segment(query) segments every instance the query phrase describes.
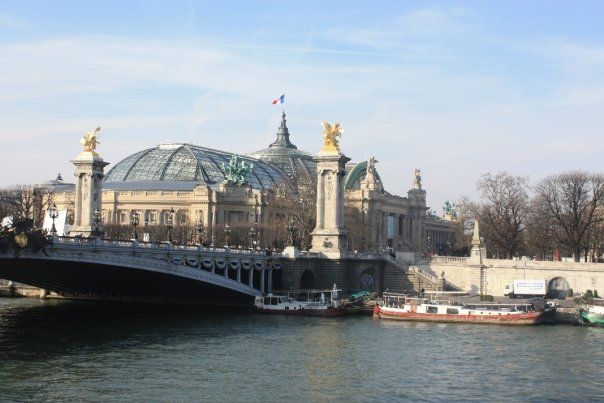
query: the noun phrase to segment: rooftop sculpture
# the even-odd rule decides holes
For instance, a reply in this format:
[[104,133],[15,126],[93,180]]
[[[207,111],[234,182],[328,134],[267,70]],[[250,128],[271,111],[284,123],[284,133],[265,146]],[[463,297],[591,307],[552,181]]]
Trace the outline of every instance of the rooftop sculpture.
[[455,203],[450,203],[447,199],[443,205],[443,213],[444,217],[457,218],[458,214],[457,211],[457,207]]
[[421,173],[420,169],[415,169],[414,174],[414,179],[412,187],[416,190],[420,190],[422,189],[421,180]]
[[224,172],[225,177],[224,184],[230,184],[240,186],[246,183],[246,179],[247,175],[251,173],[253,168],[253,164],[243,161],[239,161],[239,158],[237,156],[233,156],[230,160],[228,164],[221,163]]

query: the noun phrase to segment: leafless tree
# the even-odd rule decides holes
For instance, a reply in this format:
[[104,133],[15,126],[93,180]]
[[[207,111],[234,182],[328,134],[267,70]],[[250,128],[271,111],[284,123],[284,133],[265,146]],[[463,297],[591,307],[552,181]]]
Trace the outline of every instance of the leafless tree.
[[478,212],[478,216],[482,235],[488,240],[490,247],[501,251],[507,258],[511,258],[523,248],[522,234],[525,228],[525,221],[528,211],[529,203],[528,190],[528,178],[519,176],[513,176],[506,172],[500,172],[494,175],[488,173],[482,176],[477,184],[477,188],[480,192],[483,201]]
[[526,229],[524,235],[526,249],[528,256],[535,256],[541,260],[553,260],[554,250],[561,246],[557,244],[556,237],[556,226],[554,221],[547,215],[543,214],[543,210],[538,207],[537,199],[533,198],[530,202],[529,212],[526,218]]
[[[316,187],[312,181],[308,178],[303,177],[298,180],[296,189],[292,190],[285,184],[279,185],[276,190],[273,206],[277,212],[277,228],[274,228],[275,235],[279,235],[279,241],[283,241],[287,242],[289,235],[286,230],[284,235],[278,228],[293,230],[293,238],[294,244],[302,249],[309,249],[312,243],[312,238],[311,234],[315,226],[316,198]],[[280,239],[285,235],[284,239]]]
[[542,180],[535,188],[535,205],[541,216],[552,221],[555,225],[554,235],[557,241],[573,252],[575,262],[580,260],[581,254],[590,248],[590,233],[596,225],[604,221],[604,215],[602,211],[604,200],[604,176],[600,174],[591,174],[579,171],[572,171],[556,175],[550,176]]
[[352,206],[345,206],[344,216],[345,215],[344,221],[345,227],[345,231],[347,235],[347,244],[348,250],[364,252],[363,247],[363,214],[360,209]]
[[[11,187],[0,190],[0,212],[1,218],[8,216],[13,216],[17,219],[22,219],[29,220],[34,218],[34,212],[36,205],[36,197],[35,188],[30,185],[16,185]],[[46,198],[45,202],[48,202],[48,198]]]

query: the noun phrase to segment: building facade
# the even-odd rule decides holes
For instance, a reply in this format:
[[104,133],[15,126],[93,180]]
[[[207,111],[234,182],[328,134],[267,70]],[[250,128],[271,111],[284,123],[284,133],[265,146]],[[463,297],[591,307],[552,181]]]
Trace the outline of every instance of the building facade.
[[[158,146],[139,151],[123,159],[106,172],[103,182],[99,222],[101,226],[130,225],[133,211],[140,217],[141,234],[149,227],[203,224],[204,238],[207,243],[221,242],[226,228],[254,231],[257,241],[256,246],[267,247],[284,246],[276,241],[285,234],[283,226],[274,227],[276,222],[283,222],[284,211],[275,206],[282,190],[294,196],[303,185],[316,186],[317,164],[312,154],[298,149],[291,141],[284,112],[275,139],[266,149],[242,155],[186,143],[163,143]],[[425,253],[441,251],[440,245],[452,241],[454,230],[450,222],[433,220],[426,205],[426,193],[421,184],[421,179],[418,169],[413,178],[413,185],[405,197],[391,194],[385,190],[376,168],[376,161],[373,157],[366,162],[346,162],[344,176],[344,203],[346,207],[345,219],[348,250],[360,252],[382,250]],[[37,185],[42,193],[51,194],[58,208],[68,210],[73,216],[75,185],[60,178]],[[234,183],[231,177],[234,170],[251,165],[251,171],[245,171],[239,183]],[[317,202],[309,199],[308,204]]]

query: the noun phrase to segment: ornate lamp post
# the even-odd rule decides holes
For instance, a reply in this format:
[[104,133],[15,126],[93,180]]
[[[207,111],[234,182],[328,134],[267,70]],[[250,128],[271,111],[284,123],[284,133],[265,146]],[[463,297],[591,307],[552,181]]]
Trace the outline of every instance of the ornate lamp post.
[[143,241],[145,242],[150,242],[148,229],[149,219],[149,212],[145,212],[144,222],[143,237]]
[[256,239],[255,241],[256,230],[255,225],[250,228],[249,233],[250,247],[252,250],[255,249]]
[[99,225],[102,220],[102,212],[98,208],[94,211],[93,216],[93,220],[95,223],[95,236],[100,236],[100,225]]
[[229,247],[229,237],[232,231],[228,223],[225,226],[224,230],[225,236],[225,246],[228,247]]
[[131,225],[133,226],[134,230],[134,240],[137,241],[138,239],[137,227],[139,224],[139,216],[138,212],[134,211],[133,211],[130,218],[131,218]]
[[58,218],[59,214],[56,204],[53,203],[49,210],[49,215],[52,220],[52,225],[51,232],[54,236],[57,233],[55,225],[55,220]]
[[294,234],[297,228],[295,224],[295,223],[290,220],[288,220],[286,227],[287,232],[288,230],[288,246],[293,246]]
[[203,242],[203,233],[205,228],[204,227],[203,220],[202,222],[201,217],[197,222],[196,226],[196,230],[198,234],[198,238],[200,246]]
[[166,218],[166,224],[168,232],[168,242],[172,243],[172,234],[174,214],[174,210],[172,207]]

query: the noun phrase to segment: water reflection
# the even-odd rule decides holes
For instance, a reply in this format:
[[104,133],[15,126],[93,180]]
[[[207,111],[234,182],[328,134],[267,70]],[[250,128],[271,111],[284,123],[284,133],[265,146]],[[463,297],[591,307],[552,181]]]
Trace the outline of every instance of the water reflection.
[[240,310],[221,310],[182,306],[110,304],[62,301],[0,300],[0,349],[4,363],[0,368],[0,399],[5,400],[238,400],[378,400],[487,400],[602,399],[604,329],[558,326],[508,328],[493,326],[391,322],[364,317],[337,318],[306,318],[256,315]]

